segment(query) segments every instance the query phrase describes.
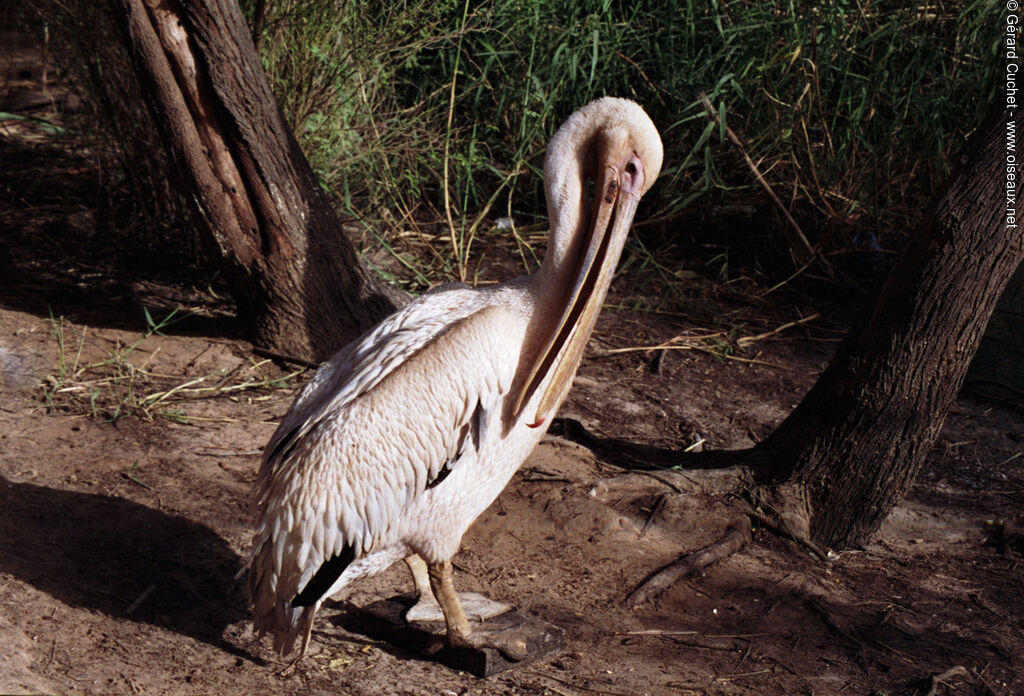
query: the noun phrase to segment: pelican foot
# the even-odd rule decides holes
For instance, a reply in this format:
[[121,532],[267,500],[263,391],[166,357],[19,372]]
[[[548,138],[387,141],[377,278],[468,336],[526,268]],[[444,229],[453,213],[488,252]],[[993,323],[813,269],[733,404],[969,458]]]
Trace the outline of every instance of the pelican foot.
[[521,633],[514,628],[493,630],[479,629],[466,636],[454,636],[440,635],[430,642],[424,651],[425,655],[433,655],[444,648],[477,650],[492,649],[498,651],[504,659],[510,662],[519,662],[527,659],[530,655],[526,640]]
[[518,631],[509,630],[490,632],[478,631],[471,634],[465,639],[455,641],[455,647],[468,647],[477,649],[490,648],[497,650],[508,660],[514,662],[521,661],[529,657],[529,653],[526,641]]
[[[473,592],[458,592],[458,598],[468,619],[472,621],[482,622],[512,610],[510,605],[492,600],[483,595]],[[407,610],[404,617],[407,622],[420,621],[444,621],[445,617],[439,604],[429,593],[421,596],[418,602]]]

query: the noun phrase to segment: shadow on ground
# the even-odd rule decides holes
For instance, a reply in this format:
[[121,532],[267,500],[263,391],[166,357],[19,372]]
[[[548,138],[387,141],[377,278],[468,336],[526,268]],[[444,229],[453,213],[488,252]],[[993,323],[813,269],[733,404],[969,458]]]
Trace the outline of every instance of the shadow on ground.
[[61,490],[0,479],[0,572],[8,573],[66,604],[98,611],[117,619],[150,623],[241,655],[246,655],[221,639],[225,626],[248,617],[243,588],[235,578],[242,561],[221,537],[206,526],[117,497]]
[[206,316],[187,312],[187,320],[175,324],[168,333],[233,338],[243,332],[233,316],[233,308],[224,280],[202,266],[185,236],[146,223],[137,203],[109,189],[95,161],[75,148],[73,141],[51,145],[0,139],[0,285],[0,305],[40,316],[66,316],[107,328],[135,330],[145,327],[145,307],[157,321],[178,307],[203,306]]

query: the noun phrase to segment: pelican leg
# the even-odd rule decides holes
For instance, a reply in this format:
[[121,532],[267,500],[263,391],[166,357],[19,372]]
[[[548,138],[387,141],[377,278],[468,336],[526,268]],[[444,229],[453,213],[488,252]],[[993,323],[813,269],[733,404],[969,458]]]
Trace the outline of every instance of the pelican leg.
[[468,647],[475,648],[488,647],[495,648],[511,660],[518,661],[527,658],[527,646],[521,639],[513,637],[504,640],[497,634],[473,634],[470,625],[454,587],[453,567],[450,561],[443,561],[439,563],[427,563],[428,575],[433,593],[441,607],[445,618],[447,633],[447,642],[450,647]]
[[442,611],[434,597],[431,586],[427,565],[420,556],[414,554],[403,559],[412,575],[417,597],[416,603],[406,611],[405,617],[406,621],[423,621],[436,620],[443,617]]
[[[417,602],[406,611],[404,619],[408,622],[419,621],[440,621],[445,620],[444,612],[436,600],[431,587],[427,566],[420,556],[413,554],[404,559],[412,575],[417,595]],[[465,614],[470,622],[482,622],[511,610],[508,604],[492,600],[481,594],[473,592],[458,592],[457,596]]]
[[454,587],[453,567],[450,560],[435,564],[427,564],[430,585],[434,595],[441,607],[445,618],[448,644],[453,647],[468,646],[471,633],[469,623]]

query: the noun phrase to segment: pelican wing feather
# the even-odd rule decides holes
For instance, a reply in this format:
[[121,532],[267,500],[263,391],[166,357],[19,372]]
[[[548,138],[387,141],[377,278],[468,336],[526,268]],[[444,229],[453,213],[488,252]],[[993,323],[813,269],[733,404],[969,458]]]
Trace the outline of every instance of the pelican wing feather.
[[[313,611],[350,561],[359,559],[401,534],[402,515],[415,498],[442,484],[470,447],[475,449],[501,416],[501,402],[510,389],[519,352],[508,350],[519,322],[510,321],[509,310],[482,302],[480,292],[459,288],[422,297],[343,350],[317,371],[287,414],[266,449],[257,487],[261,516],[251,563],[250,586],[257,631],[285,628],[293,637],[299,617],[297,607],[312,604]],[[309,585],[316,587],[316,597],[306,597]],[[329,576],[316,576],[321,569],[331,570]]]

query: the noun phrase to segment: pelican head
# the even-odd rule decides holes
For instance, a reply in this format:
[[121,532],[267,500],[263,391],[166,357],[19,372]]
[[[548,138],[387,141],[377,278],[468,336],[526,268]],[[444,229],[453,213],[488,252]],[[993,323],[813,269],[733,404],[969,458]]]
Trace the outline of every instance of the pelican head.
[[[551,140],[545,161],[544,178],[551,229],[547,253],[537,277],[537,289],[562,310],[557,322],[553,323],[519,394],[514,411],[518,414],[549,373],[553,373],[532,419],[527,421],[533,426],[543,425],[565,398],[607,291],[640,198],[650,189],[659,174],[663,157],[662,143],[654,124],[639,105],[626,99],[606,97],[587,104],[570,117]],[[585,189],[593,181],[592,195]]]

